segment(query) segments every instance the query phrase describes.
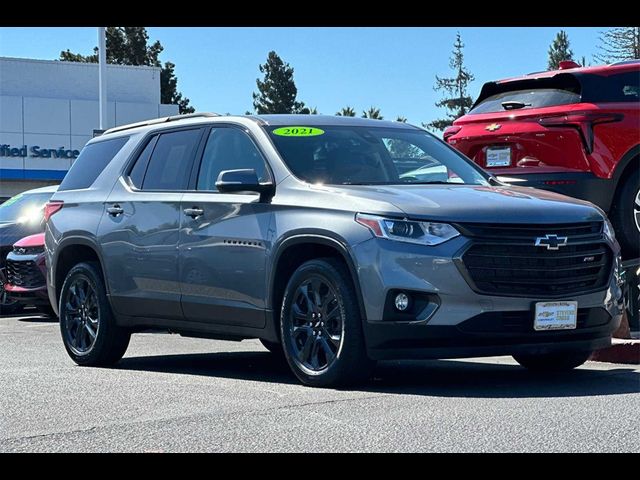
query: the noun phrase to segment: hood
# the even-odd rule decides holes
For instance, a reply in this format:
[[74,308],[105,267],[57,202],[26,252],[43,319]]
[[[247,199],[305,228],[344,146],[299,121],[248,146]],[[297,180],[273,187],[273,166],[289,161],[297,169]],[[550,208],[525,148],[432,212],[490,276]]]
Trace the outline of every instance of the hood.
[[469,223],[520,223],[527,224],[574,223],[590,221],[600,221],[604,218],[599,209],[590,203],[555,193],[526,187],[507,187],[460,185],[395,185],[393,186],[348,186],[322,187],[336,194],[341,194],[354,200],[354,204],[360,206],[364,203],[374,206],[384,202],[394,207],[376,211],[358,210],[364,213],[381,213],[399,209],[409,218],[439,221]]
[[4,223],[0,223],[0,248],[5,247],[11,247],[16,242],[29,235],[42,232],[45,227],[40,223],[42,222],[30,223],[6,222]]
[[23,238],[17,241],[14,245],[14,247],[37,247],[44,246],[44,242],[45,234],[43,233],[39,233],[37,234],[31,235]]

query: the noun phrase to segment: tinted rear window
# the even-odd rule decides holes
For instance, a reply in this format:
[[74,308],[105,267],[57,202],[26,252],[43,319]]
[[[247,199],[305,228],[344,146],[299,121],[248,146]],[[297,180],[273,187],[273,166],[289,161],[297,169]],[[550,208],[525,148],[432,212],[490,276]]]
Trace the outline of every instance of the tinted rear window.
[[104,169],[121,149],[130,137],[120,137],[114,139],[86,145],[81,152],[64,178],[59,188],[59,191],[89,188]]
[[163,134],[159,136],[147,168],[142,185],[142,190],[187,190],[190,175],[192,162],[202,133],[201,128],[192,130],[182,130]]
[[[500,83],[493,83],[485,84],[476,103],[469,113],[476,114],[508,111],[510,109],[518,110],[547,107],[577,103],[581,101],[582,87],[577,78],[572,75],[558,75],[550,78],[530,79]],[[514,102],[519,105],[513,108]]]

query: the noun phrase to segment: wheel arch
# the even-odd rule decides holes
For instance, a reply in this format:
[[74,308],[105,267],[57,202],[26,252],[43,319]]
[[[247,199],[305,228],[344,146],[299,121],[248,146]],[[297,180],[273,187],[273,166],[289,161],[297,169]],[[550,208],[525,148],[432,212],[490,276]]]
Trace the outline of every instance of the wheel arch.
[[[612,196],[612,203],[616,198],[622,184],[622,180],[625,178],[625,174],[635,169],[640,167],[640,144],[638,144],[628,150],[622,157],[616,166],[613,174],[614,188],[614,193]],[[609,210],[614,206],[611,204]]]
[[55,292],[56,308],[59,301],[61,289],[67,274],[73,267],[79,263],[89,261],[94,261],[99,264],[108,297],[109,289],[109,285],[106,278],[103,259],[99,248],[97,244],[91,240],[80,236],[73,236],[64,239],[57,247],[53,266],[51,270],[54,282]]
[[279,333],[280,309],[280,303],[290,276],[301,264],[314,258],[319,258],[330,256],[340,259],[346,266],[356,294],[362,322],[366,321],[366,312],[357,272],[353,258],[344,240],[335,238],[326,233],[302,233],[288,237],[278,244],[272,257],[268,286],[268,302],[267,307],[274,312],[271,316],[272,328]]

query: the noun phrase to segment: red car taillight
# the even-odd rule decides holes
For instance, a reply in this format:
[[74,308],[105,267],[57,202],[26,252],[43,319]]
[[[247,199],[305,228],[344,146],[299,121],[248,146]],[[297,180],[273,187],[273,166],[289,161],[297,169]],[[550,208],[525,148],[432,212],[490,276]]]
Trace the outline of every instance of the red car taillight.
[[461,130],[461,126],[449,126],[444,130],[443,135],[443,139],[446,140],[457,133]]
[[592,153],[594,141],[593,127],[597,124],[608,123],[620,121],[623,119],[623,115],[614,113],[580,112],[575,113],[544,117],[539,119],[539,123],[546,127],[571,127],[579,130],[585,149],[587,153]]
[[50,201],[45,205],[44,212],[44,222],[47,222],[51,216],[63,208],[64,202],[62,201]]

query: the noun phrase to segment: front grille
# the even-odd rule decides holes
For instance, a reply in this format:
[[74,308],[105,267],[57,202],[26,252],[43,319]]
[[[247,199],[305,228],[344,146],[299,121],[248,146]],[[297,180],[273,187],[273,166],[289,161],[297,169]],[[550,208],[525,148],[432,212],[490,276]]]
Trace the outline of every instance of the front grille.
[[6,270],[7,274],[7,283],[12,284],[10,285],[26,288],[37,288],[45,285],[46,281],[39,267],[32,261],[19,261],[7,260]]
[[[463,234],[474,241],[462,256],[462,268],[472,288],[480,293],[495,295],[516,296],[556,297],[593,291],[607,287],[610,274],[613,254],[602,236],[602,222],[588,222],[579,224],[557,225],[458,225]],[[555,250],[535,246],[535,239],[548,234],[568,238],[567,245]]]

